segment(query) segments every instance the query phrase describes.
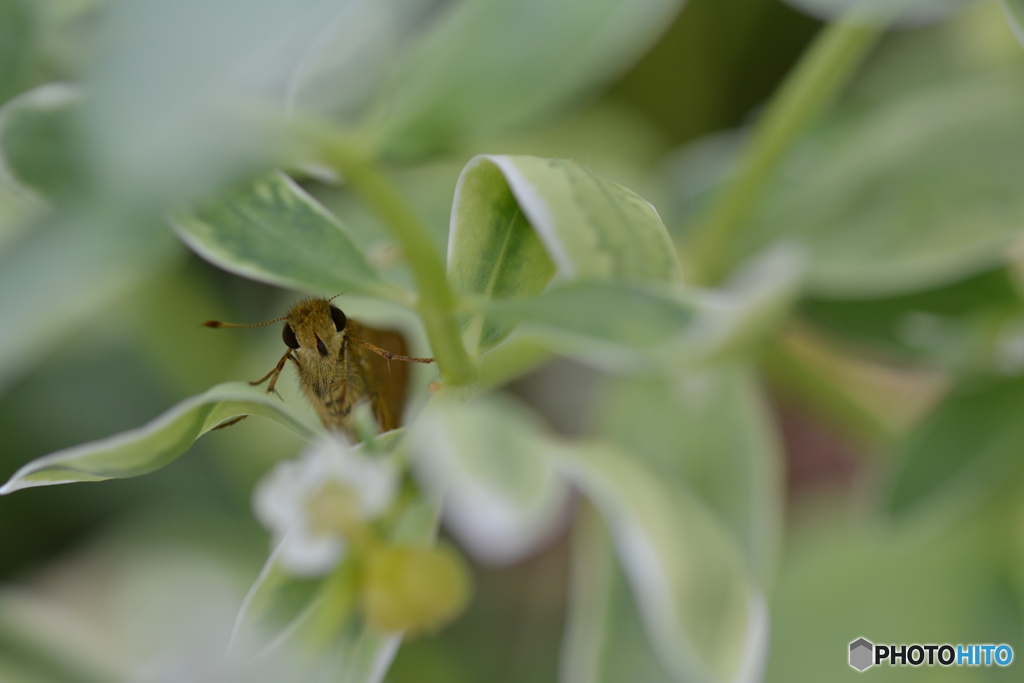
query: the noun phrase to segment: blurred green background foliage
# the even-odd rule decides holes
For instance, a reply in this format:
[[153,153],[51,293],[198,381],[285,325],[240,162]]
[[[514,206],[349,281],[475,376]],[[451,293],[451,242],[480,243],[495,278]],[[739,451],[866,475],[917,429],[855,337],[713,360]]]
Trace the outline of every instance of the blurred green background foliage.
[[[779,113],[794,123],[726,241],[703,250],[721,200],[744,178],[765,117],[850,2],[711,0],[573,3],[404,0],[364,2],[0,0],[0,476],[7,478],[35,457],[132,429],[219,383],[260,377],[282,353],[276,332],[211,332],[202,320],[261,321],[279,316],[303,291],[349,290],[341,300],[351,319],[405,329],[417,353],[444,360],[431,321],[402,309],[404,292],[423,292],[423,279],[380,211],[309,137],[292,136],[285,115],[305,133],[326,121],[365,148],[425,227],[425,247],[449,255],[449,280],[457,296],[480,295],[475,244],[493,244],[486,227],[521,211],[524,260],[492,307],[462,311],[461,334],[487,395],[470,413],[424,413],[412,441],[473,417],[508,431],[510,448],[557,459],[574,492],[537,474],[554,493],[512,564],[493,564],[471,550],[476,591],[467,612],[449,628],[404,642],[385,681],[835,681],[858,675],[845,662],[848,642],[1007,643],[1024,653],[1024,183],[1024,53],[1007,18],[1024,13],[1015,2],[916,3],[925,10],[864,31],[834,79],[817,74],[823,102]],[[205,666],[224,639],[267,554],[267,539],[250,512],[250,491],[275,462],[297,455],[304,442],[268,420],[253,419],[206,435],[173,463],[145,477],[30,489],[0,498],[0,681],[218,680]],[[617,183],[652,205],[613,196],[602,212],[630,206],[652,231],[623,233],[637,254],[673,254],[655,277],[652,257],[617,281],[542,291],[562,266],[532,236],[542,220],[512,176],[473,159],[481,154],[570,159],[592,170],[595,196]],[[637,502],[687,578],[682,638],[710,668],[671,659],[673,645],[619,540],[613,560],[607,525],[629,525]],[[331,251],[269,231],[265,245],[245,230],[279,209],[285,223],[303,216],[353,259],[331,273]],[[869,673],[880,680],[1011,680],[1015,668],[881,669]],[[295,182],[293,192],[261,213],[239,211],[253,179],[282,166]],[[730,578],[711,575],[719,565],[735,569],[748,599],[740,626],[729,623]],[[424,407],[437,370],[416,368],[410,416]],[[326,208],[344,225],[343,238],[309,217],[309,200]],[[494,202],[457,201],[459,177]],[[461,467],[423,447],[431,473]],[[304,406],[291,377],[279,385],[288,406]],[[538,331],[540,352],[512,331],[519,324]],[[645,497],[648,479],[661,480],[672,498]],[[227,246],[235,228],[256,256]],[[609,445],[634,456],[623,465],[600,449]],[[627,482],[603,499],[602,478]],[[657,251],[661,222],[674,243]],[[689,294],[655,286],[682,279]],[[449,245],[454,223],[469,246]],[[456,520],[444,532],[465,545]]]

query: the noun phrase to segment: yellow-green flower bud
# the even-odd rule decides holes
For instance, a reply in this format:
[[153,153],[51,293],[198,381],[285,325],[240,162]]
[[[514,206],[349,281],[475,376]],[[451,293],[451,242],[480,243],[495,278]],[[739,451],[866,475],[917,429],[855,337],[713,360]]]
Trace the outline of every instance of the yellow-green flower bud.
[[401,545],[377,547],[366,557],[362,589],[362,601],[366,617],[371,624],[386,632],[405,631],[410,634],[435,630],[457,617],[465,607],[471,591],[471,580],[465,563],[459,554],[449,546],[442,545],[430,548]]

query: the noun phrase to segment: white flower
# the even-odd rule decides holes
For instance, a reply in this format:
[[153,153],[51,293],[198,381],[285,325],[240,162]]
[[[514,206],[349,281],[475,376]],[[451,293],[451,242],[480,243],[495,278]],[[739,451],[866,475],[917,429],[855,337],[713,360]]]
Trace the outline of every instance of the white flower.
[[313,444],[296,459],[279,463],[256,487],[253,498],[254,515],[272,533],[274,546],[281,545],[277,555],[286,571],[299,576],[319,576],[327,573],[341,561],[348,547],[347,536],[362,523],[378,516],[390,506],[394,499],[398,481],[397,469],[390,460],[366,458],[337,435],[330,435]]

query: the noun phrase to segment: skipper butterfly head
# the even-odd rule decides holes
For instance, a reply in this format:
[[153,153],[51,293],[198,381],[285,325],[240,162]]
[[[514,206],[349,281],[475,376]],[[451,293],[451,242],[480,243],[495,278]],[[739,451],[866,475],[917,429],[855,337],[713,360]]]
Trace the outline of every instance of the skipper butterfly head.
[[294,304],[288,311],[285,316],[261,323],[249,324],[226,323],[214,320],[206,321],[203,326],[214,328],[246,328],[266,326],[277,322],[286,321],[282,331],[282,338],[285,344],[301,356],[306,355],[323,358],[338,357],[348,319],[342,311],[330,303],[341,294],[327,299],[319,297],[311,297]]
[[341,310],[330,303],[332,299],[310,298],[297,303],[290,308],[284,317],[286,322],[282,332],[282,337],[286,345],[300,356],[310,356],[323,358],[338,357],[347,324],[347,318]]

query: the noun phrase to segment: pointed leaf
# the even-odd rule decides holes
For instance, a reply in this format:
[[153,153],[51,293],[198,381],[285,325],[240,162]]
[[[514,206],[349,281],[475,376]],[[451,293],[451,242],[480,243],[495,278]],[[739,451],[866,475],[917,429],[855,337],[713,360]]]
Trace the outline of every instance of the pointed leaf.
[[692,491],[710,509],[743,549],[748,573],[767,587],[774,573],[782,522],[783,495],[780,447],[763,397],[750,367],[719,365],[697,372],[617,379],[608,384],[596,422],[597,429],[610,441],[645,461],[667,484]]
[[647,636],[663,667],[678,681],[710,683],[759,681],[767,640],[767,614],[764,598],[748,577],[739,547],[702,502],[682,487],[670,487],[642,461],[607,446],[594,446],[564,451],[560,465],[566,474],[601,511],[611,530],[618,559],[622,563],[636,599]]
[[626,577],[615,557],[608,528],[596,510],[588,504],[580,504],[573,527],[569,603],[560,660],[559,683],[631,683],[638,680],[647,683],[669,683],[674,680],[660,663],[647,639],[638,609]]
[[[478,160],[467,165],[457,184],[451,218],[451,229],[448,246],[448,274],[453,290],[459,293],[490,298],[524,298],[540,293],[555,274],[555,265],[496,165]],[[462,328],[467,347],[472,352],[479,353],[497,344],[509,334],[514,325],[478,315],[463,321]]]
[[462,2],[443,7],[429,31],[399,60],[390,89],[393,93],[378,133],[389,147],[408,153],[430,152],[467,138],[477,138],[524,124],[565,105],[626,70],[670,24],[673,16],[684,4],[684,0],[595,0],[584,3],[565,3],[542,0],[520,0],[516,2]]
[[383,634],[371,626],[363,625],[355,637],[347,641],[348,647],[342,650],[342,657],[345,663],[343,676],[339,680],[345,683],[382,683],[396,655],[403,638],[402,634]]
[[257,578],[247,593],[236,617],[228,645],[227,656],[252,656],[267,647],[282,630],[282,626],[300,622],[308,617],[309,607],[318,596],[318,590],[325,579],[310,580],[292,577],[283,568],[279,559],[285,543],[283,538],[266,561]]
[[401,300],[401,292],[383,281],[356,246],[339,221],[284,173],[275,172],[218,199],[205,203],[190,211],[177,213],[171,220],[180,238],[201,257],[226,270],[250,278],[289,288],[336,293],[343,291]]
[[188,450],[194,440],[226,420],[239,415],[256,415],[272,419],[304,438],[312,439],[319,429],[311,426],[303,414],[262,390],[242,383],[227,383],[214,387],[205,393],[185,400],[145,426],[115,436],[63,450],[37,459],[20,468],[0,490],[0,494],[7,494],[20,489],[38,486],[139,476],[163,467]]
[[784,249],[767,255],[742,271],[722,290],[701,290],[679,284],[644,284],[595,280],[558,285],[531,299],[490,300],[486,309],[492,318],[523,324],[523,334],[533,336],[553,350],[613,372],[646,372],[669,365],[691,367],[750,348],[778,326],[797,294],[803,270],[801,258]]
[[[450,235],[450,261],[458,268],[466,268],[467,255],[459,252],[480,242],[471,235],[460,234],[465,230],[479,230],[476,220],[489,217],[484,229],[493,232],[494,212],[502,207],[507,216],[510,207],[505,201],[496,207],[488,205],[493,199],[478,203],[472,192],[487,187],[494,196],[501,197],[494,169],[498,170],[521,211],[534,229],[555,264],[561,279],[590,278],[612,278],[643,281],[678,281],[681,275],[674,246],[655,209],[647,202],[629,190],[599,176],[586,167],[570,160],[517,156],[481,156],[471,161],[464,170],[460,183],[472,194],[456,197]],[[458,274],[459,280],[475,285],[472,290],[479,291],[479,284],[487,279],[471,272]]]
[[892,475],[885,487],[882,503],[884,511],[894,517],[904,517],[926,508],[944,507],[947,513],[961,514],[972,509],[1006,482],[1018,479],[1024,470],[1024,418],[1024,377],[965,380],[897,447]]
[[519,300],[493,300],[487,309],[493,318],[522,324],[524,333],[536,334],[556,351],[612,368],[638,369],[661,361],[690,334],[695,334],[699,312],[698,296],[691,290],[611,282],[589,281],[557,286],[534,298]]
[[[449,238],[448,271],[455,292],[490,299],[521,299],[540,293],[557,272],[559,279],[621,279],[637,281],[678,281],[679,267],[672,241],[653,207],[632,192],[597,175],[576,162],[521,156],[480,156],[471,161],[463,171],[456,189]],[[469,349],[477,354],[492,347],[508,335],[515,324],[478,315],[464,321],[463,330]]]

